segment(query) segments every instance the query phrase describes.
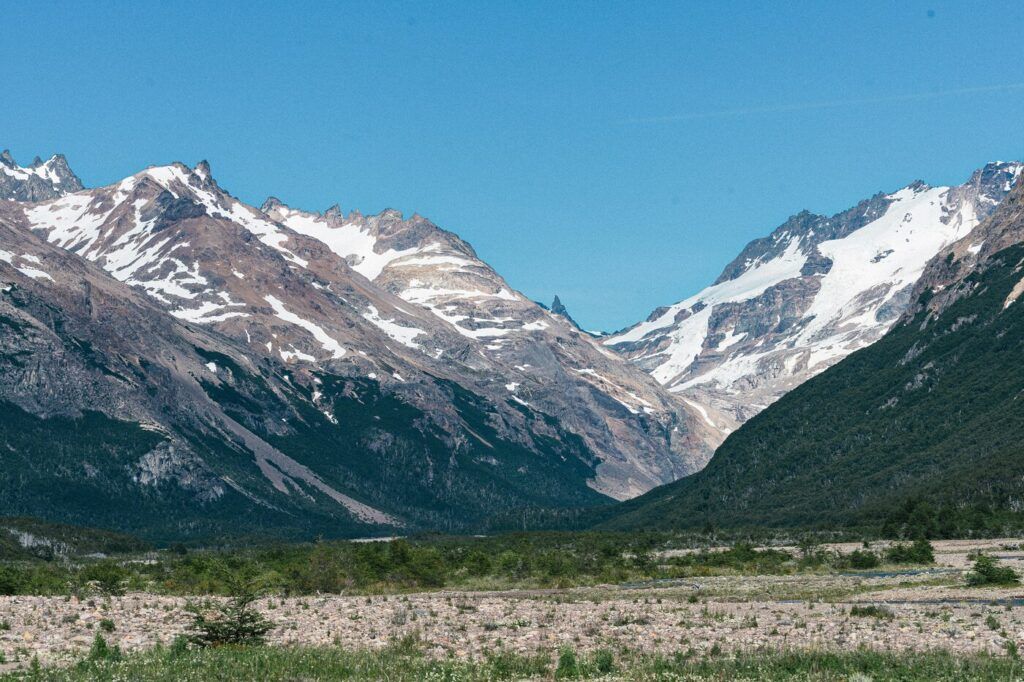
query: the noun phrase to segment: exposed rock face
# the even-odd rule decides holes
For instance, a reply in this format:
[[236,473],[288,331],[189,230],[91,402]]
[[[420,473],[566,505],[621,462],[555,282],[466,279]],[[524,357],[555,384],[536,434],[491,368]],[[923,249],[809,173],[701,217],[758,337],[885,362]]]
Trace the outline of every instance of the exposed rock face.
[[[985,201],[989,194],[986,188],[994,184],[1010,191],[1001,204],[998,211],[966,236],[943,249],[929,264],[915,286],[911,299],[913,305],[904,314],[909,317],[926,307],[936,316],[957,300],[973,291],[975,286],[970,275],[984,272],[993,255],[1011,246],[1024,242],[1024,189],[1019,176],[1015,179],[987,167],[975,174],[963,190],[963,201]],[[1011,305],[1024,289],[1024,284],[1013,291],[1005,306]]]
[[578,329],[581,329],[580,325],[572,318],[567,309],[558,296],[556,294],[549,309],[553,315],[557,315],[561,317]]
[[952,243],[960,243],[958,254],[989,247],[989,243],[971,232],[1000,203],[1021,171],[1021,164],[997,162],[976,171],[966,184],[954,187],[930,187],[918,181],[893,194],[879,194],[831,218],[802,211],[764,238],[752,241],[709,288],[677,304],[656,310],[647,320],[606,339],[604,343],[627,356],[671,390],[698,409],[716,432],[708,446],[715,448],[727,434],[788,391],[853,352],[878,340],[909,306],[911,291],[930,259]]
[[[117,423],[103,422],[94,449],[111,450],[110,433],[136,433],[123,448],[124,465],[74,460],[75,448],[65,449],[56,470],[39,474],[42,487],[77,486],[150,499],[149,518],[165,518],[167,506],[186,505],[179,523],[160,526],[159,535],[221,533],[228,514],[241,514],[257,526],[363,534],[375,527],[462,529],[497,523],[511,511],[585,506],[632,495],[697,470],[707,461],[705,425],[654,380],[567,322],[517,293],[460,239],[417,215],[407,220],[393,210],[376,216],[304,213],[270,199],[260,211],[220,189],[205,162],[191,168],[180,164],[152,167],[110,186],[57,194],[43,201],[0,201],[0,280],[16,333],[6,336],[0,364],[0,398],[24,413],[8,432],[9,446],[35,458],[34,443],[15,442],[15,430],[54,429],[41,419],[81,419],[93,409]],[[68,521],[123,527],[87,504]],[[32,514],[47,499],[26,491],[20,510]]]
[[579,433],[600,458],[596,488],[617,498],[630,497],[657,484],[700,470],[711,453],[703,444],[707,427],[681,404],[578,328],[571,321],[540,306],[513,289],[499,274],[478,258],[471,245],[416,214],[407,220],[394,210],[370,217],[354,212],[345,216],[335,207],[322,214],[297,211],[272,198],[262,207],[270,218],[302,235],[321,241],[359,273],[416,309],[427,311],[473,346],[472,353],[452,354],[442,343],[435,352],[471,365],[475,371],[493,372],[492,384],[478,383],[480,390],[499,386],[506,400],[553,415],[575,433]]
[[37,157],[31,165],[23,168],[18,165],[6,149],[0,155],[0,200],[8,200],[34,202],[56,198],[65,194],[82,190],[83,186],[79,178],[70,170],[64,155],[55,155],[45,162]]
[[117,281],[90,263],[0,219],[0,326],[0,444],[6,454],[0,467],[7,513],[57,517],[66,521],[120,528],[159,538],[252,532],[358,534],[388,527],[465,527],[506,509],[597,503],[602,498],[585,486],[593,456],[557,426],[534,414],[499,410],[439,377],[430,383],[420,369],[395,362],[391,369],[410,375],[408,393],[347,373],[344,366],[291,362],[253,353],[250,348],[202,325],[176,319],[145,294]]

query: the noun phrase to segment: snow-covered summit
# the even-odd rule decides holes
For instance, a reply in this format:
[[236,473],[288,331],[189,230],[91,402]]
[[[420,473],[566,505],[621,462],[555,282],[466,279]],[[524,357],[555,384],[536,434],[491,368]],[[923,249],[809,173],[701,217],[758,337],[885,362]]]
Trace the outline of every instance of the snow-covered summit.
[[880,193],[833,217],[800,212],[766,237],[752,241],[710,287],[671,306],[657,310],[647,320],[604,340],[605,344],[621,352],[686,401],[703,409],[707,423],[717,429],[721,437],[795,386],[853,352],[879,339],[907,307],[910,293],[930,259],[948,245],[965,237],[998,205],[1021,172],[1023,164],[994,162],[976,171],[964,185],[934,188],[919,180],[890,195]]

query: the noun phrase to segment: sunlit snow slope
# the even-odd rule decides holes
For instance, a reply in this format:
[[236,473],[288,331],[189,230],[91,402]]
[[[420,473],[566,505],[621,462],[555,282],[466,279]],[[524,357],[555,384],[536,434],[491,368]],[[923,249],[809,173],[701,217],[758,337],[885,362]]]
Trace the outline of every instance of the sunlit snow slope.
[[929,187],[919,181],[894,193],[877,195],[831,218],[804,212],[792,217],[769,236],[750,243],[712,286],[674,305],[656,310],[647,320],[606,339],[605,344],[621,352],[698,410],[720,439],[795,386],[882,336],[906,308],[910,293],[928,261],[948,245],[968,235],[1000,202],[1021,170],[1022,164],[995,162],[975,172],[966,184],[953,187]]

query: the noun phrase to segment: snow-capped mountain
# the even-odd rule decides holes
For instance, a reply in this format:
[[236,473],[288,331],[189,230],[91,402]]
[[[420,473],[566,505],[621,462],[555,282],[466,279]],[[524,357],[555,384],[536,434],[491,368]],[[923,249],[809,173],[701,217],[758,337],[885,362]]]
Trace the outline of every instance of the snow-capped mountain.
[[[345,215],[335,206],[321,214],[292,209],[273,197],[262,206],[266,215],[297,233],[319,240],[375,284],[416,308],[429,312],[471,342],[482,360],[499,375],[508,400],[553,415],[578,433],[603,456],[597,488],[618,498],[632,496],[662,481],[691,473],[702,467],[711,453],[703,446],[707,428],[691,411],[631,368],[566,317],[543,308],[515,290],[485,262],[481,261],[468,243],[417,214],[405,220],[399,212],[390,210],[370,217],[354,212]],[[601,443],[615,442],[616,453]],[[621,451],[634,454],[624,459]]]
[[[153,298],[116,280],[90,262],[49,243],[0,217],[0,408],[0,470],[5,512],[129,530],[153,537],[205,536],[245,532],[371,532],[379,526],[402,527],[410,523],[339,490],[345,489],[364,499],[373,496],[338,474],[351,465],[341,451],[330,469],[309,456],[313,442],[296,449],[286,436],[316,429],[315,410],[297,377],[248,356],[245,347],[200,325],[189,325],[164,312]],[[363,387],[345,387],[351,400]],[[334,408],[339,410],[345,399],[339,396]],[[322,386],[323,394],[338,390]]]
[[628,357],[700,412],[704,421],[718,431],[713,448],[736,427],[799,384],[857,350],[878,340],[908,307],[911,292],[928,262],[945,247],[967,236],[1001,202],[1024,165],[996,161],[975,172],[965,185],[933,188],[918,181],[892,194],[879,194],[842,213],[829,217],[803,212],[794,216],[766,237],[751,242],[710,287],[674,305],[654,311],[647,320],[605,339],[603,343]]
[[[619,515],[606,526],[621,529],[692,529],[712,518],[717,528],[761,526],[796,528],[809,525],[857,528],[886,528],[909,534],[921,527],[952,536],[1005,532],[1021,526],[1024,468],[1019,445],[1024,436],[1020,405],[1024,382],[1020,361],[1024,324],[1024,180],[1020,178],[989,216],[967,235],[938,252],[928,263],[910,295],[911,305],[881,339],[800,386],[726,439],[704,471],[619,506]],[[984,204],[997,197],[1015,168],[989,166],[965,192],[976,199],[994,189]]]
[[81,181],[70,169],[63,155],[55,155],[45,162],[37,157],[29,167],[22,167],[17,164],[7,149],[0,153],[0,200],[33,201],[41,201],[58,197],[70,192],[75,192],[83,189]]
[[[162,397],[146,412],[136,395],[107,385],[103,398],[65,402],[53,398],[69,380],[99,381],[77,369],[69,379],[62,365],[46,368],[42,402],[29,399],[27,388],[41,375],[18,364],[0,367],[0,398],[37,417],[75,416],[93,408],[127,424],[155,423],[179,455],[169,459],[142,454],[160,464],[162,480],[175,481],[196,466],[245,498],[293,513],[294,494],[324,498],[329,512],[316,511],[321,520],[347,509],[356,523],[442,528],[462,527],[519,508],[575,507],[630,496],[699,469],[709,456],[707,427],[691,410],[644,373],[566,321],[516,292],[460,239],[416,215],[407,220],[393,210],[375,216],[306,213],[269,200],[262,210],[243,203],[219,187],[205,162],[191,168],[181,164],[152,167],[106,187],[73,191],[56,183],[48,199],[0,201],[1,272],[14,291],[43,288],[54,301],[87,305],[66,314],[81,320],[100,307],[89,296],[100,288],[126,296],[135,311],[142,292],[149,301],[145,316],[162,316],[159,326],[193,338],[200,359],[166,361],[158,343],[144,352],[123,349],[115,335],[99,335],[83,347],[54,328],[49,333],[64,344],[59,351],[22,350],[15,334],[7,361],[26,351],[42,366],[63,355],[94,354],[105,368],[129,362],[150,392],[159,392],[156,370],[173,386],[184,380],[183,418],[178,419]],[[57,251],[108,278],[103,284],[70,280],[38,266]],[[223,451],[249,453],[256,472],[223,469]],[[45,316],[23,322],[42,329]],[[21,234],[24,243],[7,248]]]

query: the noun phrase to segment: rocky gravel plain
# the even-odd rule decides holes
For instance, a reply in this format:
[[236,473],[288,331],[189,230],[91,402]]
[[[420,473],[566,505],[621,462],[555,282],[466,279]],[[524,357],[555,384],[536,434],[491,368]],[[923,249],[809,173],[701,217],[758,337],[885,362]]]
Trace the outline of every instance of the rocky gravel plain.
[[[978,547],[963,543],[954,547],[937,543],[939,566],[926,570],[772,576],[715,576],[673,584],[492,592],[437,592],[402,595],[358,596],[330,595],[291,598],[267,597],[258,607],[276,626],[268,639],[278,645],[338,645],[351,648],[377,648],[408,635],[418,637],[428,655],[473,659],[498,648],[527,654],[570,646],[582,651],[604,648],[670,652],[772,648],[848,649],[862,646],[893,650],[945,649],[956,652],[1000,653],[1024,645],[1024,588],[975,589],[964,587],[961,555]],[[86,652],[97,632],[126,651],[167,644],[184,631],[190,619],[185,598],[136,593],[123,596],[89,598],[25,596],[0,597],[0,648],[6,660],[0,671],[22,666],[37,656],[43,665],[75,660]],[[882,610],[874,615],[854,615],[853,606],[877,605]],[[1007,555],[1007,564],[1020,561]]]

